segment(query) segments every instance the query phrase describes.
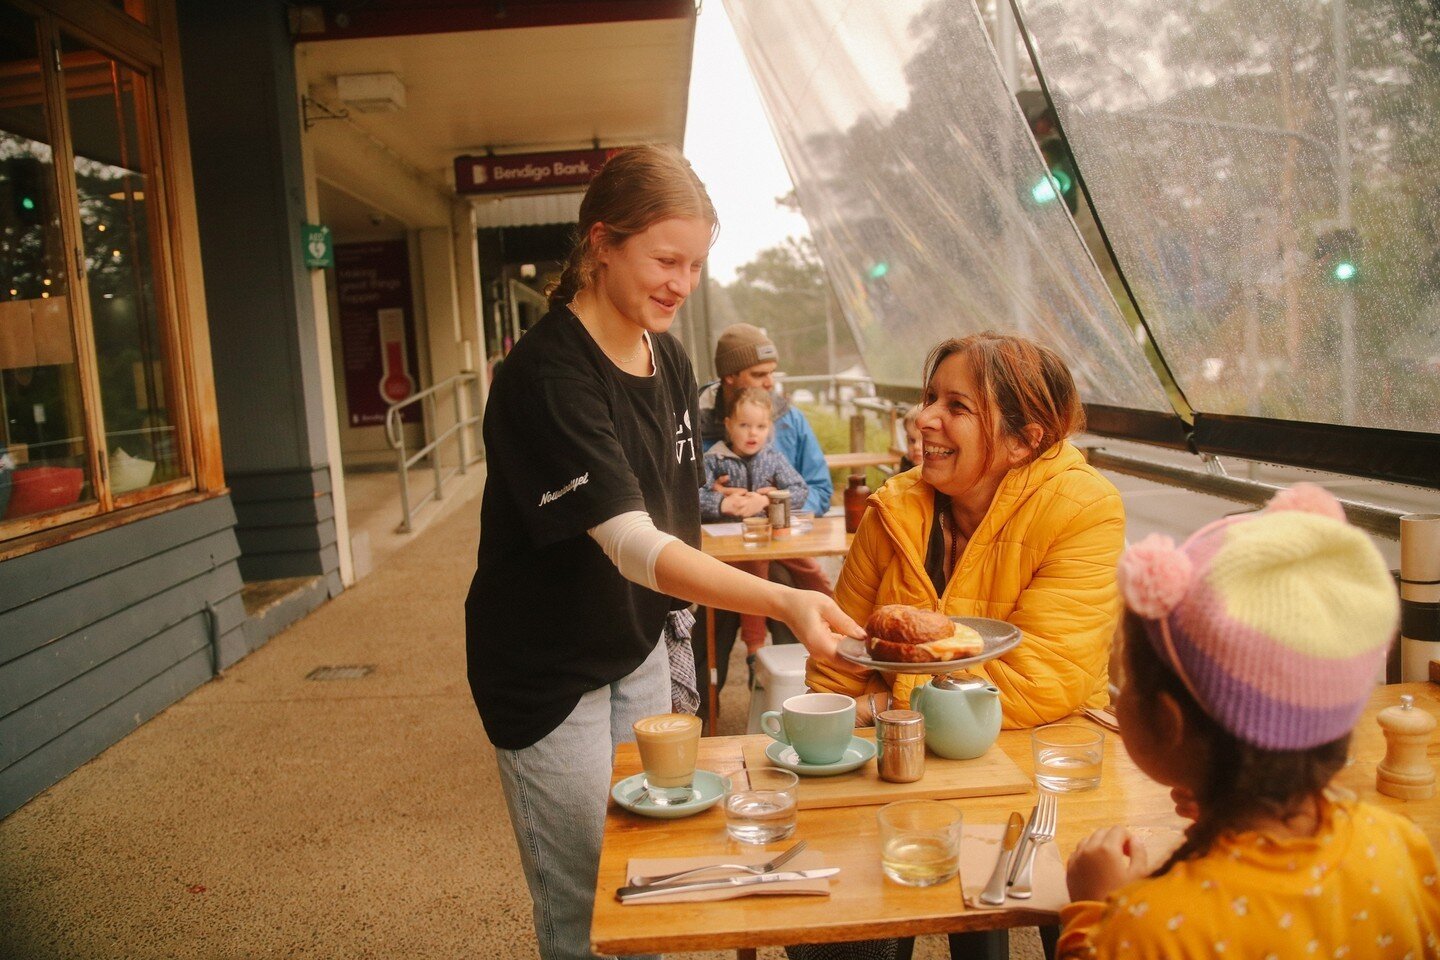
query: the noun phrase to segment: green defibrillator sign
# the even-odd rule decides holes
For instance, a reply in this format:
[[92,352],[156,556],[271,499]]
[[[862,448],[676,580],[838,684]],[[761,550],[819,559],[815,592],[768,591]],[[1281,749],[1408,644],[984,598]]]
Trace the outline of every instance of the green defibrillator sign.
[[312,269],[328,268],[334,266],[334,252],[330,228],[323,225],[302,223],[301,237],[305,267]]

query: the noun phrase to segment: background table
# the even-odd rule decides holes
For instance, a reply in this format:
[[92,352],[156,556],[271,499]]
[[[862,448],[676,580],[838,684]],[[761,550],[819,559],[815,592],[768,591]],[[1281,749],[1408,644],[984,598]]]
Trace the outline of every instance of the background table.
[[[773,536],[768,544],[746,547],[740,534],[716,536],[702,530],[701,548],[703,552],[724,562],[771,560],[845,555],[854,536],[845,532],[844,517],[817,517],[809,530]],[[712,732],[716,729],[718,701],[718,670],[716,660],[714,607],[706,607],[706,681],[708,685],[707,731]]]
[[[685,904],[618,904],[613,892],[625,882],[626,865],[632,857],[698,856],[759,850],[727,839],[720,807],[683,820],[653,820],[631,814],[610,803],[598,877],[591,943],[597,953],[618,954],[751,948],[761,946],[1019,927],[1055,922],[1055,915],[1031,910],[1012,900],[1002,910],[972,911],[963,905],[957,880],[926,888],[903,887],[883,878],[874,806],[800,810],[795,839],[806,839],[842,872],[832,879],[829,897],[760,896]],[[1090,792],[1060,795],[1057,843],[1062,860],[1095,828],[1119,823],[1154,831],[1176,831],[1186,825],[1174,812],[1167,790],[1147,778],[1130,761],[1117,735],[1107,734],[1101,787]],[[1440,802],[1433,800],[1403,802],[1376,794],[1375,767],[1384,754],[1384,738],[1373,717],[1383,707],[1398,704],[1401,693],[1414,693],[1417,705],[1440,715],[1440,685],[1428,683],[1378,687],[1352,739],[1352,760],[1335,782],[1367,801],[1413,819],[1440,849]],[[1003,824],[1012,810],[1028,814],[1037,797],[1033,789],[1027,794],[953,801],[971,824]],[[707,738],[701,742],[700,766],[722,774],[741,767],[744,737]],[[998,743],[1024,771],[1033,774],[1029,730],[1003,731]],[[633,743],[619,746],[614,771],[616,780],[640,771]],[[1433,764],[1440,756],[1440,742],[1432,740],[1428,751]],[[765,849],[777,851],[794,840]]]

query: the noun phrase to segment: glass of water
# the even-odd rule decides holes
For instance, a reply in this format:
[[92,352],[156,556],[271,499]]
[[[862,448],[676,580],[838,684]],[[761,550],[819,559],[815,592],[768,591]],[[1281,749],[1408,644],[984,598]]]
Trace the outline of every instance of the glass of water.
[[910,886],[927,886],[944,882],[957,874],[962,823],[962,811],[947,803],[930,800],[911,800],[886,804],[877,813],[882,854],[882,868],[886,876],[898,883]]
[[778,767],[761,767],[736,771],[727,778],[724,805],[727,833],[736,840],[746,843],[764,844],[786,839],[794,833],[796,826],[798,776],[792,772]]
[[1039,787],[1056,792],[1078,792],[1096,788],[1100,785],[1104,742],[1104,731],[1089,726],[1073,723],[1059,723],[1036,728],[1032,733],[1032,743],[1036,780]]
[[770,542],[772,531],[768,515],[762,514],[757,516],[742,518],[742,542],[745,547],[757,547],[766,545]]

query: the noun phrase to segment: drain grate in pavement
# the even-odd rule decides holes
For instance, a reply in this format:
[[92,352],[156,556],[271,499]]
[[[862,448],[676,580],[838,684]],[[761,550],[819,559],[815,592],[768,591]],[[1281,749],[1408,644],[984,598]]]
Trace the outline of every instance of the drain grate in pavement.
[[374,665],[344,665],[340,666],[328,666],[318,667],[310,672],[305,679],[312,681],[350,680],[363,678],[374,670]]

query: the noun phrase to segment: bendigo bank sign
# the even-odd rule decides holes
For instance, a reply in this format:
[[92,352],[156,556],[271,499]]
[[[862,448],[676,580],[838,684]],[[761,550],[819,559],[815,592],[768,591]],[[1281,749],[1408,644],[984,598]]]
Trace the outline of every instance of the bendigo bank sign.
[[490,193],[552,189],[556,187],[585,186],[611,156],[619,152],[620,148],[494,156],[460,156],[455,159],[456,192],[463,194]]

